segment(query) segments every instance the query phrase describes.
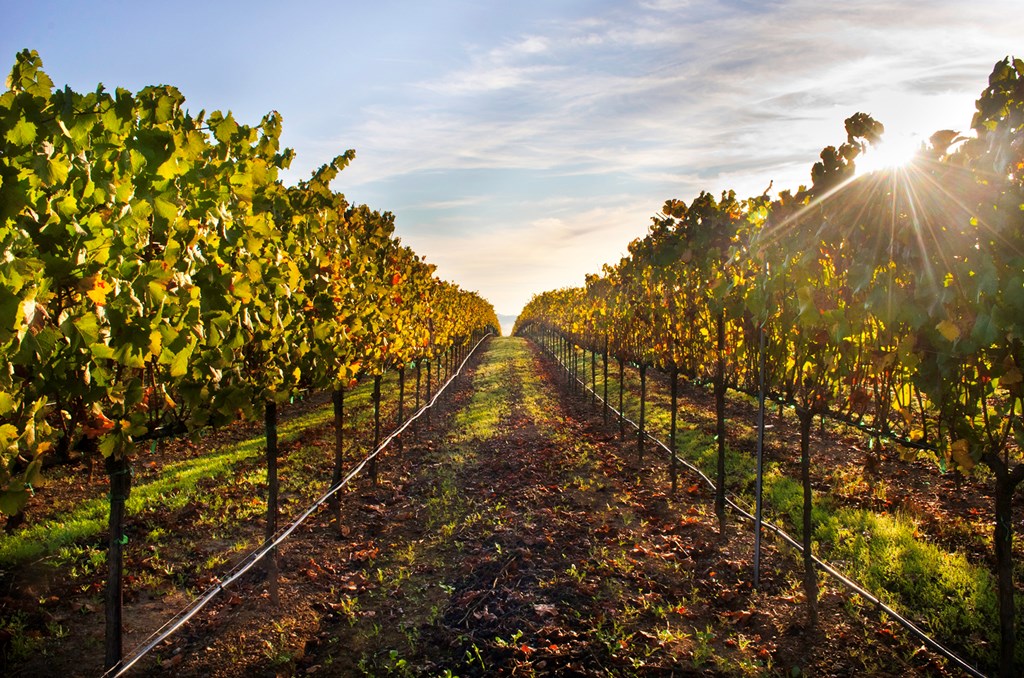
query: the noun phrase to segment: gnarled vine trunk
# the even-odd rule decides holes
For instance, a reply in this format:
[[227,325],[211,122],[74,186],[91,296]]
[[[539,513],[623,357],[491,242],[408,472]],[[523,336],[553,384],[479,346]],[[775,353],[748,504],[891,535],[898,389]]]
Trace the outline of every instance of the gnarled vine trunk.
[[995,474],[995,507],[994,552],[996,563],[998,611],[1000,635],[999,662],[999,677],[1006,678],[1022,675],[1014,666],[1016,642],[1013,570],[1013,541],[1012,498],[1017,487],[1024,479],[1024,464],[1019,464],[1011,470],[997,453],[986,453],[983,459]]
[[812,500],[810,476],[810,436],[814,413],[811,409],[797,407],[800,435],[801,471],[801,479],[803,491],[802,536],[804,575],[804,587],[807,605],[808,623],[809,628],[816,628],[818,615],[817,584],[817,573],[813,562],[812,543],[813,528],[812,519]]

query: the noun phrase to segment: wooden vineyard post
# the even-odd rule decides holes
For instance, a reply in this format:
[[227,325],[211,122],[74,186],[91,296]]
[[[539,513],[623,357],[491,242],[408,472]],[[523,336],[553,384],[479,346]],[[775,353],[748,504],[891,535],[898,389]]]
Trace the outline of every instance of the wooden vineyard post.
[[[340,386],[332,392],[335,433],[334,468],[332,476],[331,486],[335,488],[341,481],[343,461],[344,437],[344,390]],[[335,512],[336,523],[340,536],[342,527],[341,514],[341,499],[340,492],[336,492],[332,498],[332,505]]]
[[[397,423],[396,427],[401,425],[404,420],[405,381],[405,366],[404,364],[399,367],[398,373],[399,389],[397,416]],[[402,438],[400,435],[395,442],[397,450],[400,452],[402,451]]]
[[[426,386],[425,403],[429,405],[431,398],[431,383],[432,361],[427,360],[426,381]],[[427,408],[426,413],[428,426],[431,422],[431,409]]]
[[596,385],[596,352],[592,346],[591,355],[591,406],[592,408],[596,407],[596,400],[597,396]]
[[574,373],[574,349],[571,343],[568,339],[565,339],[565,355],[566,357],[565,364],[567,372],[567,385],[571,393],[575,391],[575,387],[573,379]]
[[575,391],[582,396],[585,386],[585,365],[583,349],[580,349],[574,342],[572,347],[573,353],[573,365],[574,371],[573,384]]
[[109,479],[110,494],[109,501],[110,512],[109,517],[108,577],[105,595],[105,668],[110,669],[121,661],[123,654],[122,636],[123,618],[123,553],[127,540],[124,534],[124,524],[125,504],[131,489],[131,468],[126,458],[113,455],[106,462]]
[[566,382],[567,388],[571,391],[573,390],[572,373],[572,369],[570,359],[570,355],[571,345],[568,339],[563,339],[564,345],[564,364],[566,372]]
[[645,437],[645,423],[646,395],[646,380],[647,364],[641,364],[639,368],[641,385],[639,426],[637,435],[638,445],[638,459],[642,464],[643,460]]
[[575,394],[578,392],[578,379],[579,367],[577,347],[574,342],[570,342],[571,360],[571,381],[572,393]]
[[725,396],[726,392],[725,373],[725,315],[723,310],[716,316],[717,351],[714,384],[714,392],[716,408],[716,438],[717,446],[716,491],[715,508],[719,523],[720,534],[725,536],[726,520],[725,481],[726,472],[725,459],[726,440],[725,417]]
[[569,370],[568,340],[564,336],[560,338],[561,352],[561,362],[566,374],[566,384],[567,388],[571,386],[571,376]]
[[758,591],[760,587],[760,555],[761,547],[763,504],[762,506],[763,484],[763,460],[765,421],[765,401],[766,397],[765,386],[766,334],[762,322],[759,333],[759,367],[758,416],[757,461],[755,491],[755,536],[753,588]]
[[671,496],[675,497],[677,490],[678,475],[676,450],[677,424],[678,380],[678,375],[679,371],[677,366],[673,365],[670,377],[671,381],[670,388],[670,433],[669,437],[670,457],[670,466]]
[[[373,396],[374,434],[372,451],[376,451],[380,441],[381,379],[381,375],[374,375]],[[370,461],[370,472],[372,485],[376,487],[378,483],[377,462],[377,456],[375,455]]]
[[[415,365],[416,371],[415,398],[415,411],[418,412],[421,406],[420,394],[421,384],[421,360],[417,360]],[[414,439],[418,440],[418,435],[419,431],[418,424],[418,418],[413,424]]]
[[619,377],[619,386],[618,403],[619,417],[618,417],[620,441],[624,441],[625,437],[624,404],[624,358],[618,357]]
[[604,341],[603,364],[603,399],[604,403],[603,412],[603,421],[606,426],[608,423],[609,408],[608,399],[608,335],[605,333]]
[[[277,402],[268,399],[265,403],[265,422],[267,477],[267,511],[265,537],[265,541],[270,542],[275,536],[277,529],[279,482],[278,481],[278,455]],[[268,553],[266,570],[271,604],[276,606],[279,602],[277,548],[275,547]]]
[[808,625],[812,629],[816,627],[818,614],[817,585],[817,574],[814,565],[811,547],[813,530],[812,517],[812,499],[810,477],[810,434],[814,413],[811,409],[797,406],[800,435],[801,467],[801,477],[803,489],[803,525],[802,536],[804,575],[804,587],[807,605]]

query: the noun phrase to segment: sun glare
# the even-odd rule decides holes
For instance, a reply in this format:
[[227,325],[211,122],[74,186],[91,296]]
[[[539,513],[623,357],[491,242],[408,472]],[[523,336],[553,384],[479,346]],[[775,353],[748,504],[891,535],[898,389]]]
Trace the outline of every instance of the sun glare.
[[894,136],[883,138],[882,142],[869,148],[855,160],[856,174],[861,175],[877,171],[895,169],[907,165],[921,148],[922,141],[914,136]]

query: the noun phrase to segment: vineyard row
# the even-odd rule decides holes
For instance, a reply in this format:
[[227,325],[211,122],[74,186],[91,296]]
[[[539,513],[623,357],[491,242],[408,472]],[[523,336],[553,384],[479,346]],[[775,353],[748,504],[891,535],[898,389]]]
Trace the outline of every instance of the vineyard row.
[[[105,674],[117,678],[126,674],[143,658],[171,637],[227,588],[267,557],[276,557],[276,550],[301,524],[333,499],[339,532],[343,527],[340,512],[341,504],[334,497],[370,465],[374,464],[382,452],[425,415],[429,416],[430,411],[461,374],[466,364],[478,348],[491,334],[487,333],[476,341],[447,376],[423,405],[419,405],[419,387],[416,391],[417,408],[407,419],[402,414],[405,399],[404,380],[400,380],[396,429],[380,440],[380,396],[379,385],[374,389],[374,442],[371,451],[351,468],[340,481],[334,483],[284,528],[279,529],[258,548],[250,553],[239,562],[219,581],[189,603]],[[343,421],[335,421],[336,426],[343,427]],[[426,393],[431,393],[428,380]]]
[[[676,494],[680,466],[699,477],[713,493],[717,493],[717,485],[701,468],[680,456],[680,451],[674,442],[666,443],[649,430],[643,416],[647,410],[646,393],[630,393],[631,399],[639,395],[640,422],[627,417],[623,401],[626,381],[623,374],[618,375],[620,401],[618,409],[608,399],[607,355],[601,355],[602,369],[606,373],[602,381],[605,391],[603,395],[598,393],[596,361],[599,354],[591,352],[591,380],[588,386],[586,371],[586,351],[581,349],[582,371],[574,351],[568,359],[560,352],[558,341],[549,334],[531,336],[565,372],[569,390],[583,394],[590,393],[592,406],[602,408],[606,425],[610,415],[616,417],[621,439],[625,437],[626,425],[635,430],[639,449],[649,441],[662,450],[668,457],[673,485],[671,493]],[[876,607],[930,648],[947,659],[960,670],[976,678],[984,678],[984,674],[920,628],[915,622],[907,618],[822,558],[812,554],[814,566],[833,577],[842,585]],[[725,494],[725,503],[731,512],[755,525],[755,548],[752,580],[755,590],[758,586],[761,533],[767,530],[799,553],[803,552],[803,545],[780,527],[764,519],[760,490],[755,492],[756,508],[742,498],[727,490]],[[763,441],[764,426],[763,411],[758,420],[759,436]],[[761,488],[763,478],[759,470],[756,487]],[[778,513],[779,518],[785,519],[784,514]],[[895,592],[885,591],[891,597]],[[676,410],[670,413],[675,418]]]
[[575,344],[638,365],[642,384],[648,368],[655,366],[670,375],[713,384],[718,451],[716,511],[725,524],[725,396],[729,388],[755,393],[761,388],[794,408],[799,421],[805,590],[810,624],[815,624],[817,586],[811,551],[813,528],[810,474],[812,422],[820,416],[837,417],[874,431],[874,438],[898,437],[914,443],[907,456],[931,453],[944,470],[968,472],[980,464],[988,469],[994,487],[993,538],[1000,638],[996,665],[1001,676],[1019,675],[1024,663],[1024,645],[1016,643],[1012,501],[1024,475],[1024,142],[1024,60],[1008,58],[997,63],[977,102],[969,137],[947,130],[935,132],[909,165],[858,176],[855,160],[874,144],[883,143],[884,126],[861,112],[846,119],[844,143],[825,148],[811,170],[811,186],[742,200],[733,192],[700,195],[690,203],[668,199],[645,236],[629,244],[627,257],[586,280],[584,286],[535,295],[518,318],[516,332],[552,330]]
[[[255,127],[238,123],[230,112],[190,113],[180,92],[170,85],[83,93],[55,88],[36,52],[19,52],[0,101],[0,348],[7,369],[0,373],[0,510],[20,522],[22,508],[43,479],[44,466],[83,457],[103,459],[110,479],[110,536],[106,665],[113,666],[121,659],[121,588],[124,506],[131,489],[131,461],[138,443],[174,433],[192,433],[242,417],[263,417],[267,432],[268,536],[277,532],[277,406],[304,390],[331,390],[336,399],[360,378],[379,380],[385,371],[452,358],[471,338],[499,327],[493,307],[481,297],[435,277],[433,267],[394,236],[395,215],[351,203],[329,185],[354,158],[354,151],[345,152],[293,187],[277,178],[292,163],[293,151],[280,147],[281,116],[271,111]],[[334,481],[341,479],[339,450]]]

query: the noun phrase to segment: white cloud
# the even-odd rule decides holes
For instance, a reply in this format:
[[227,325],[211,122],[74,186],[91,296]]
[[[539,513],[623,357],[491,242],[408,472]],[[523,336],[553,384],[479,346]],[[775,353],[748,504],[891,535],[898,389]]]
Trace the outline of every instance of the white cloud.
[[469,207],[479,205],[486,201],[488,197],[482,196],[474,196],[466,198],[459,198],[450,200],[427,202],[422,202],[417,205],[420,209],[433,210],[448,210],[456,208]]
[[539,54],[548,51],[550,42],[548,38],[539,36],[528,36],[517,43],[512,47],[513,51],[528,54]]

